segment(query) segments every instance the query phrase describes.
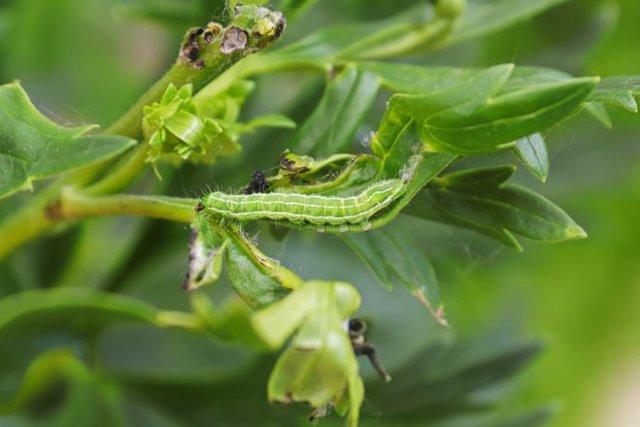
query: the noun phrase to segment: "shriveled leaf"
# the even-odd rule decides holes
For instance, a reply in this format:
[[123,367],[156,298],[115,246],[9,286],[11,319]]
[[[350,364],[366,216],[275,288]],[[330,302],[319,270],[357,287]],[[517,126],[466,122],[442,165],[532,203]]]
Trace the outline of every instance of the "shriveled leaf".
[[631,112],[638,112],[638,106],[636,98],[640,96],[640,75],[623,76],[603,78],[598,86],[591,96],[589,100],[593,102],[598,102],[619,107]]
[[297,133],[291,145],[298,152],[314,154],[318,157],[327,157],[335,153],[349,151],[354,135],[373,103],[379,87],[379,80],[374,74],[349,66],[329,83],[320,102],[314,111]]
[[403,233],[398,230],[382,229],[364,233],[340,235],[349,246],[363,261],[369,267],[385,288],[392,289],[395,284],[400,283],[412,293],[429,311],[440,324],[447,325],[447,321],[444,317],[444,308],[439,297],[439,287],[435,272],[424,252],[416,243]]
[[221,274],[224,256],[229,240],[223,238],[219,235],[201,217],[196,219],[191,232],[189,248],[189,260],[188,271],[183,285],[183,289],[191,291],[210,285],[217,281]]
[[54,176],[72,170],[113,158],[135,145],[135,140],[119,136],[87,135],[96,126],[86,126],[75,128],[65,128],[54,123],[37,111],[20,85],[16,82],[0,86],[0,199],[22,189],[30,189],[33,181]]
[[546,144],[543,137],[540,133],[537,133],[518,140],[512,150],[516,156],[529,171],[537,178],[544,183],[547,178],[549,170],[549,158]]

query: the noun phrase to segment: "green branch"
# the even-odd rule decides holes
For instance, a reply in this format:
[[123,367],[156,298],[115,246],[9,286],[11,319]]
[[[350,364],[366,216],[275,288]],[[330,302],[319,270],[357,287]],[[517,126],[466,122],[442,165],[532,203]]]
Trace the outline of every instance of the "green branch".
[[64,221],[94,217],[105,216],[124,215],[143,216],[181,222],[191,223],[195,216],[195,208],[198,202],[194,199],[178,198],[155,196],[125,195],[99,196],[89,196],[71,188],[64,189],[59,199],[54,203],[48,206],[47,211],[48,218],[52,221]]

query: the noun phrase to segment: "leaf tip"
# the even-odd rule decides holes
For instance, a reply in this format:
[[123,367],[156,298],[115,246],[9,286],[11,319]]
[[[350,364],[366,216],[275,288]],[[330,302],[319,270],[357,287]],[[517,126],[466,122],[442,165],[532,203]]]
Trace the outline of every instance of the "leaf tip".
[[436,321],[439,324],[444,327],[450,327],[448,320],[446,318],[444,305],[439,305],[436,309],[426,296],[424,288],[415,288],[411,293],[420,303],[424,305]]
[[569,226],[566,231],[566,234],[568,238],[573,240],[584,239],[588,237],[588,233],[580,226],[576,224],[572,224],[574,225]]

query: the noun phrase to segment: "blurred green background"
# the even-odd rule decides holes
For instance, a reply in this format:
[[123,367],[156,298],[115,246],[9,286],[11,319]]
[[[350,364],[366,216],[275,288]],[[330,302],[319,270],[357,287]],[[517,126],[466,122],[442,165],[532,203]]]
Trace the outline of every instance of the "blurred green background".
[[[555,245],[527,244],[521,255],[470,233],[416,221],[406,221],[428,251],[440,277],[449,317],[456,335],[472,339],[491,334],[493,346],[508,340],[539,339],[547,347],[510,390],[505,412],[551,404],[558,410],[550,425],[560,427],[631,427],[640,425],[640,225],[640,118],[628,113],[614,112],[612,131],[582,115],[549,132],[552,172],[544,186],[519,171],[517,178],[565,208],[590,234],[587,240]],[[221,1],[0,0],[0,81],[20,79],[39,109],[60,123],[99,123],[105,126],[119,116],[172,61],[185,28],[225,14]],[[188,307],[187,300],[179,287],[185,267],[188,232],[184,226],[124,218],[88,221],[83,227],[60,231],[24,248],[0,263],[0,297],[25,289],[85,283],[87,287],[121,291],[167,309]],[[576,75],[640,74],[639,32],[640,4],[637,0],[604,1],[581,0],[570,2],[502,32],[412,61],[426,64],[481,66],[506,62],[554,67]],[[173,404],[161,390],[193,396],[207,392],[204,379],[228,380],[227,412],[238,411],[264,399],[265,372],[250,370],[255,356],[244,351],[222,347],[178,333],[126,327],[111,329],[98,348],[107,369],[140,385],[133,393],[163,404],[164,411],[136,408],[142,425],[168,425]],[[294,233],[284,243],[270,240],[265,229],[260,236],[266,251],[307,278],[340,279],[354,282],[364,293],[363,316],[374,321],[373,337],[392,372],[439,333],[418,304],[400,290],[391,294],[381,289],[351,253],[334,237]],[[242,185],[253,169],[272,167],[292,133],[269,131],[246,138],[244,154],[208,168],[185,167],[160,184],[150,176],[138,185],[137,191],[161,191],[180,196],[198,196],[208,187],[228,188]],[[244,114],[249,117],[266,111],[287,114],[300,122],[318,101],[322,80],[316,76],[271,75],[262,77]],[[283,44],[327,24],[385,17],[415,1],[322,0],[289,28]],[[22,195],[0,206],[0,217],[27,196]],[[192,414],[192,425],[206,425],[206,413]],[[383,98],[369,125],[374,129],[385,103]],[[496,165],[511,159],[496,156],[479,161]],[[250,425],[280,425],[277,420],[270,424],[258,417]],[[233,373],[253,378],[242,383],[233,379]]]

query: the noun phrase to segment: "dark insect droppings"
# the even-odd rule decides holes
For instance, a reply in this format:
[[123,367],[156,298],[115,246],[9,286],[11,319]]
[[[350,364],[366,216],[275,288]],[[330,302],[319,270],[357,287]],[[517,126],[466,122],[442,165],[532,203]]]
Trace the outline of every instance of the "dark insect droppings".
[[251,180],[247,187],[243,190],[243,194],[266,193],[271,191],[271,189],[264,174],[261,170],[257,170],[252,173]]

